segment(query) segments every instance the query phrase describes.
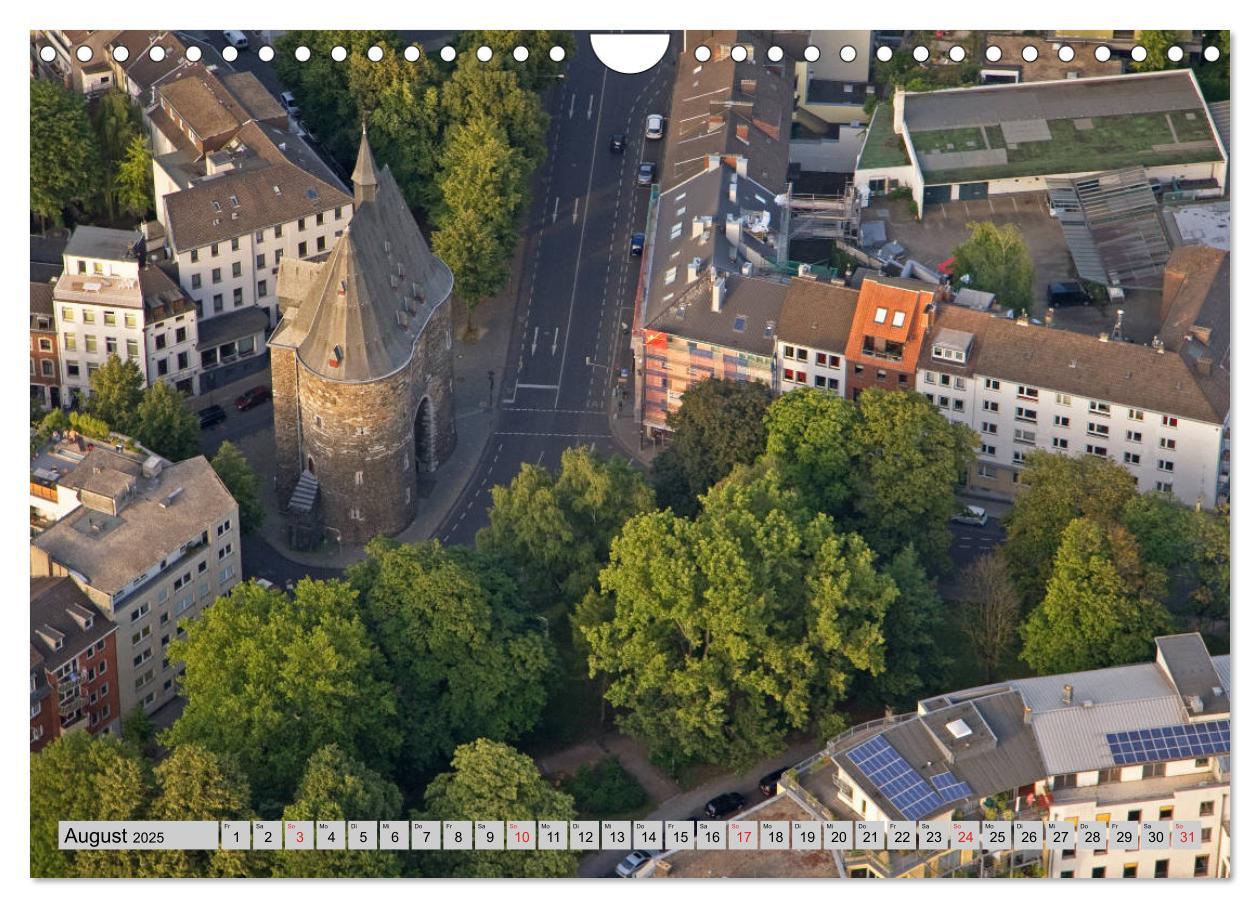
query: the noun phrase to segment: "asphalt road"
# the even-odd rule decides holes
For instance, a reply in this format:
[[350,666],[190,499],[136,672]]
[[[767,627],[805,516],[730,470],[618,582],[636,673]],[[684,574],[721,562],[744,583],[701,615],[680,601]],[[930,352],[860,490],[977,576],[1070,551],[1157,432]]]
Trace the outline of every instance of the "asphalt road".
[[[485,521],[491,487],[509,483],[524,462],[558,468],[563,449],[584,444],[606,453],[616,451],[607,419],[617,382],[612,365],[629,341],[630,306],[641,260],[629,255],[629,235],[644,228],[649,190],[634,184],[640,160],[658,160],[660,148],[643,137],[647,113],[666,113],[673,66],[663,65],[643,74],[628,76],[609,71],[595,57],[583,32],[565,75],[545,98],[552,119],[546,159],[534,184],[533,201],[522,228],[524,263],[505,375],[499,379],[495,429],[476,471],[436,534],[444,544],[469,544]],[[624,154],[611,153],[608,144],[612,133],[626,133],[629,145]]]
[[965,566],[981,555],[991,550],[1004,540],[1005,534],[1000,522],[991,516],[984,527],[953,523],[950,524],[952,539],[949,551],[950,560],[958,567]]

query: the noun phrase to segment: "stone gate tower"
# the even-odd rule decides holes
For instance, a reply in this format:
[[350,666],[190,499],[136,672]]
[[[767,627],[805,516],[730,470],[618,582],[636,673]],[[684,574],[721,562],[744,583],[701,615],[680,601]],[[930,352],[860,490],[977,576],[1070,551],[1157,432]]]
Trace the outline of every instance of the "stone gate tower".
[[388,167],[377,170],[364,130],[353,176],[355,205],[351,222],[323,261],[282,260],[277,288],[282,318],[270,341],[278,492],[293,522],[296,545],[326,532],[346,543],[362,543],[379,534],[396,535],[414,520],[418,506],[418,473],[433,470],[455,447],[451,305],[452,275],[448,267],[430,251]]

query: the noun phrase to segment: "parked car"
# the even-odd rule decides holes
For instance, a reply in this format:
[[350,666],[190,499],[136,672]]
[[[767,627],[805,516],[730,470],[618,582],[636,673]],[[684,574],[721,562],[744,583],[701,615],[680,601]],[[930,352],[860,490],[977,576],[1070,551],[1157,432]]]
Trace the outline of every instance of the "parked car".
[[778,783],[780,779],[789,767],[782,767],[765,775],[759,782],[759,789],[765,797],[772,797],[777,791]]
[[221,406],[217,405],[212,405],[198,411],[198,416],[200,428],[204,430],[212,427],[225,421],[228,416]]
[[1052,282],[1047,285],[1047,300],[1049,305],[1056,306],[1088,305],[1092,302],[1092,298],[1088,292],[1079,282],[1070,281],[1068,282]]
[[619,154],[624,153],[627,142],[626,134],[618,133],[611,134],[609,148],[610,152]]
[[294,94],[290,91],[283,91],[280,96],[280,101],[285,110],[292,116],[297,117],[300,108],[296,101]]
[[645,242],[645,235],[642,233],[636,233],[632,235],[630,243],[630,253],[634,256],[640,256],[643,254]]
[[245,49],[249,47],[249,40],[243,31],[237,30],[226,30],[222,32],[224,40],[227,44],[238,49]]
[[240,411],[246,411],[265,402],[271,398],[271,389],[265,386],[261,385],[249,389],[237,398],[235,402],[236,408]]
[[663,138],[665,127],[665,120],[663,116],[658,114],[650,114],[646,119],[646,126],[645,135],[648,140],[658,140]]
[[964,509],[953,516],[951,520],[957,523],[978,526],[984,526],[987,522],[988,516],[986,510],[982,507],[972,505],[968,505]]
[[642,162],[639,166],[637,174],[637,183],[641,186],[650,186],[654,181],[656,170],[656,165],[651,162]]
[[619,877],[628,878],[637,875],[652,858],[652,853],[645,851],[637,850],[629,853],[617,866],[615,872]]
[[744,796],[737,792],[728,792],[711,799],[705,806],[704,811],[710,819],[718,819],[731,814],[742,808],[746,802]]

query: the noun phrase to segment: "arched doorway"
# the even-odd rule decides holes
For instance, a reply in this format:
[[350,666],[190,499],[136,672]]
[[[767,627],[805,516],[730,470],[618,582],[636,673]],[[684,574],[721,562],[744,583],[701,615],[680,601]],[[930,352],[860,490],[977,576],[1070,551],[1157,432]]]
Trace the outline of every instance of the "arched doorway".
[[415,465],[417,473],[428,472],[434,469],[433,456],[433,418],[430,400],[426,395],[418,407],[414,422],[413,431],[415,442]]

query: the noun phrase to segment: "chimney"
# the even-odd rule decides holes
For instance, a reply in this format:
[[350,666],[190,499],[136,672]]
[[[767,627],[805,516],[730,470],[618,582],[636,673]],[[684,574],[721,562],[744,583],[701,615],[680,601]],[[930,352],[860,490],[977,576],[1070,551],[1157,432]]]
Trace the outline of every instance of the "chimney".
[[716,154],[708,154],[706,157],[706,172],[719,168],[721,162],[720,155]]
[[1199,374],[1203,376],[1210,376],[1214,363],[1212,357],[1205,355],[1201,355],[1195,361],[1196,368]]
[[747,158],[743,156],[737,156],[735,160],[736,166],[736,171],[740,177],[747,176]]
[[892,112],[893,120],[893,132],[897,135],[902,135],[904,130],[904,98],[905,92],[903,88],[898,87],[895,91],[893,99],[893,108]]
[[934,326],[937,310],[937,303],[930,303],[924,308],[925,324],[925,331],[931,330]]
[[716,275],[712,281],[712,290],[711,307],[713,312],[718,313],[722,311],[726,290],[726,279],[725,275]]
[[688,284],[693,283],[698,279],[699,273],[701,266],[701,258],[695,257],[689,261],[687,271],[687,280]]
[[726,220],[725,238],[728,244],[733,248],[737,248],[740,244],[740,223],[738,215],[728,212]]
[[1063,686],[1063,694],[1062,701],[1064,705],[1071,706],[1073,701],[1073,687],[1070,683]]
[[1020,326],[1025,327],[1029,326],[1030,322],[1027,315],[1019,315],[1015,320],[1016,325]]
[[708,132],[713,132],[721,128],[725,122],[725,117],[720,113],[711,113],[708,118]]
[[1052,307],[1048,307],[1046,311],[1044,320],[1047,327],[1053,326],[1055,309]]
[[1193,714],[1199,714],[1203,712],[1204,706],[1202,698],[1198,695],[1193,695],[1187,698],[1187,704],[1189,711]]
[[728,200],[732,203],[736,203],[738,199],[738,173],[732,173],[730,177],[728,195]]
[[1165,346],[1161,337],[1157,336],[1152,339],[1151,344],[1152,348],[1158,353],[1162,355],[1165,351]]
[[1025,705],[1023,712],[1023,720],[1025,725],[1031,725],[1033,715],[1033,711],[1031,707]]

